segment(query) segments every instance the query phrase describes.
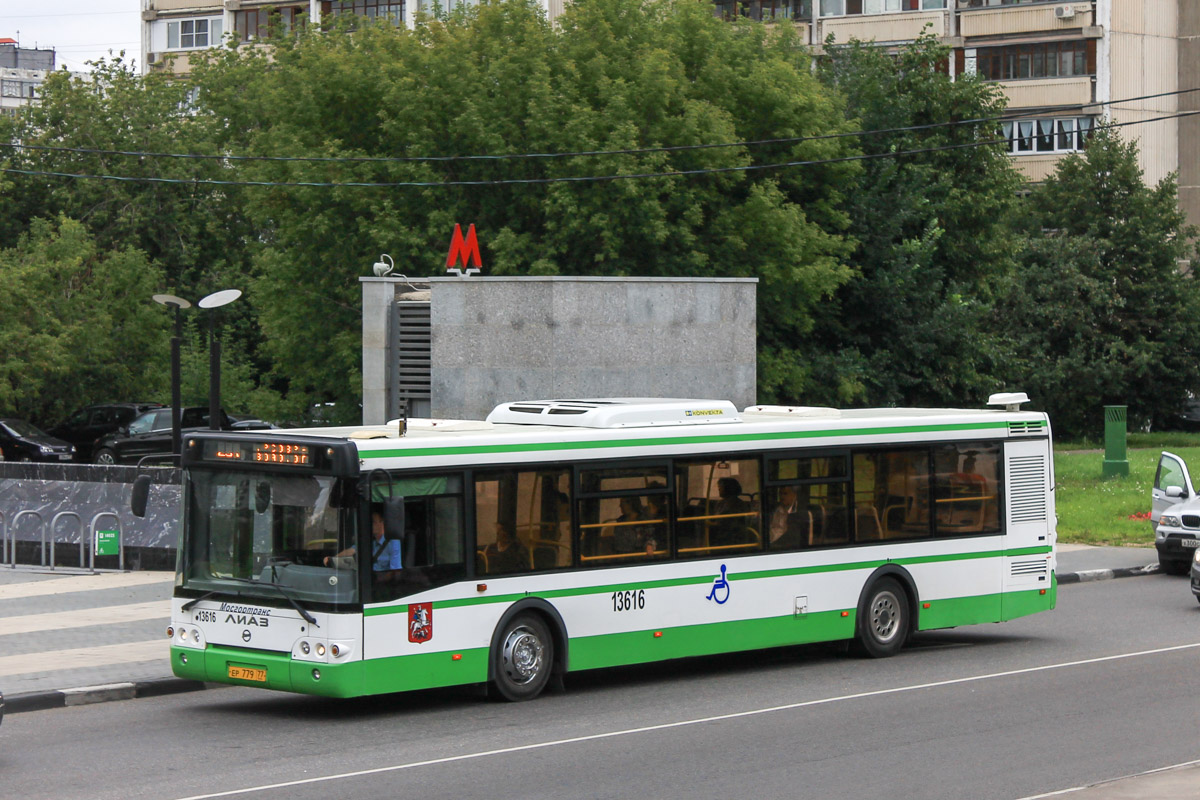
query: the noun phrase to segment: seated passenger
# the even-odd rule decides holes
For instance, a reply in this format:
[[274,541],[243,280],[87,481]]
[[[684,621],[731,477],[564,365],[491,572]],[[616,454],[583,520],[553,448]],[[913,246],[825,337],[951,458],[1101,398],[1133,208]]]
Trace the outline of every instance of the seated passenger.
[[717,519],[713,536],[713,544],[737,544],[745,541],[749,517],[745,516],[752,510],[749,502],[740,497],[742,488],[738,480],[731,477],[718,479],[718,488],[719,498],[713,509],[713,514],[723,518]]
[[484,548],[484,552],[489,573],[507,573],[527,570],[530,566],[521,546],[516,540],[508,526],[501,522],[497,522],[495,528],[496,542]]
[[644,510],[637,498],[631,497],[622,497],[619,502],[622,514],[616,519],[616,523],[628,523],[616,526],[613,535],[615,553],[638,553],[653,554],[657,544],[653,531],[654,526],[642,524],[627,524],[641,521],[647,518]]
[[799,507],[795,489],[789,485],[779,489],[779,501],[771,515],[769,531],[771,549],[789,549],[808,544],[808,512],[802,511]]

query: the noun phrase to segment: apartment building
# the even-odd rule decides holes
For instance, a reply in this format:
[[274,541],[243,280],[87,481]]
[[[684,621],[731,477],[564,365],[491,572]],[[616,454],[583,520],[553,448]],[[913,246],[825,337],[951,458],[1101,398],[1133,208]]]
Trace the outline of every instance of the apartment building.
[[19,108],[38,102],[41,84],[55,68],[56,55],[54,49],[22,48],[16,40],[11,38],[0,38],[0,114],[14,114]]
[[[1173,171],[1179,174],[1181,204],[1191,220],[1200,224],[1200,117],[1154,120],[1200,108],[1200,94],[1172,94],[1200,86],[1200,2],[1185,0],[714,0],[715,13],[729,18],[736,14],[798,27],[804,41],[819,50],[830,36],[835,43],[856,39],[896,47],[929,30],[952,48],[951,74],[975,73],[997,83],[1008,97],[1010,109],[1029,116],[1001,126],[1015,162],[1032,183],[1046,178],[1064,154],[1081,150],[1089,131],[1101,120],[1121,124],[1123,135],[1138,142],[1146,180],[1152,184]],[[391,19],[394,23],[411,25],[418,7],[452,4],[457,0],[290,0],[143,0],[142,62],[148,69],[169,67],[178,73],[187,72],[189,54],[219,43],[226,34],[248,44],[265,34],[268,23],[285,27],[344,14]],[[565,0],[540,0],[550,19],[561,13]]]

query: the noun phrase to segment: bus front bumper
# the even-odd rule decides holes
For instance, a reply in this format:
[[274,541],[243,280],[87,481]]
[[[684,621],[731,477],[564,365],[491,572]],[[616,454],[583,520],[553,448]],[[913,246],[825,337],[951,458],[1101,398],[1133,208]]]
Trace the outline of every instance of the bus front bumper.
[[358,660],[340,663],[301,661],[292,658],[290,654],[210,645],[203,649],[172,646],[170,655],[173,675],[185,679],[271,689],[331,697],[353,697],[363,694],[363,662]]

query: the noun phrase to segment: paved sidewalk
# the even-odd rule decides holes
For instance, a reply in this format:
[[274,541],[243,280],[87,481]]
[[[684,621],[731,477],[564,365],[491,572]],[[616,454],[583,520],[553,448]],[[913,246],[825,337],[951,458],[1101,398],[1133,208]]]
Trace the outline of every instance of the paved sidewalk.
[[[8,713],[201,689],[205,684],[173,678],[169,666],[169,648],[166,636],[174,574],[166,572],[114,572],[82,575],[76,571],[0,567],[0,689],[4,694]],[[1157,558],[1154,549],[1062,545],[1058,552],[1060,584],[1150,574],[1157,571]]]

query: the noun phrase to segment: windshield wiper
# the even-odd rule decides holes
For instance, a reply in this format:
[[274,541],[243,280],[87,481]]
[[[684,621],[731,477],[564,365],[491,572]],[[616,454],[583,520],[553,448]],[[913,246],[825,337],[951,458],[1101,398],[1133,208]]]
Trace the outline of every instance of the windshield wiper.
[[223,594],[230,594],[230,592],[223,590],[213,590],[207,592],[196,598],[186,603],[181,607],[181,611],[185,612],[190,610],[200,602],[216,595]]
[[285,587],[280,584],[274,582],[257,580],[240,577],[230,576],[222,579],[230,580],[257,586],[270,586],[276,589],[300,614],[307,622],[315,627],[320,627],[316,619],[295,599],[285,591]]

